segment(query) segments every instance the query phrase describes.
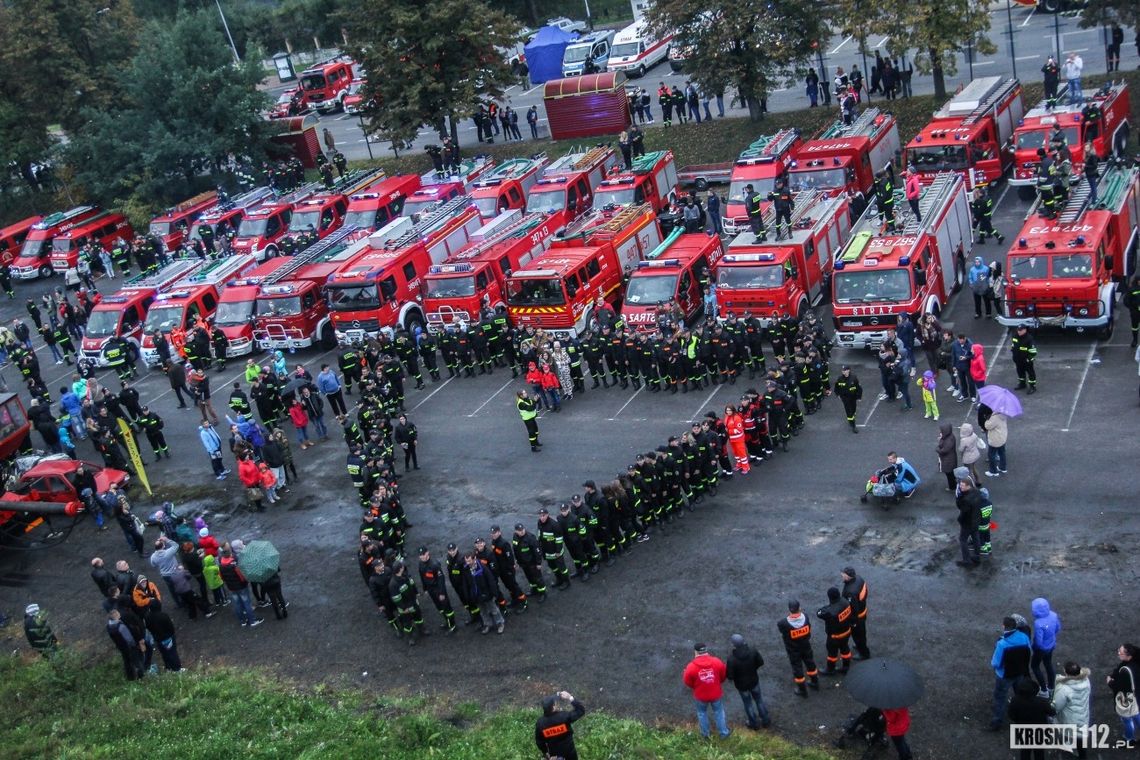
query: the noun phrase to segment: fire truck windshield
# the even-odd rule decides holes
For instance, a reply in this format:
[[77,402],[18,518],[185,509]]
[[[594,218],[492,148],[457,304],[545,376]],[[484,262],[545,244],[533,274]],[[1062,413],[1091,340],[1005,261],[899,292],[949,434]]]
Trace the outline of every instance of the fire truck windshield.
[[674,298],[676,291],[677,275],[673,274],[663,275],[639,276],[631,277],[627,289],[625,300],[627,304],[658,304],[667,302]]
[[301,78],[301,85],[304,90],[309,91],[323,89],[326,85],[326,80],[323,73],[315,73],[306,75]]
[[1068,255],[1056,255],[1052,257],[1052,274],[1054,278],[1067,279],[1084,278],[1091,277],[1093,273],[1092,258],[1090,254],[1070,254]]
[[249,300],[229,302],[225,301],[220,302],[214,316],[215,323],[220,326],[229,326],[245,324],[253,314],[254,300]]
[[29,235],[21,248],[20,256],[31,258],[38,258],[44,253],[48,240],[41,238],[36,238]]
[[378,212],[374,209],[368,210],[349,211],[345,218],[344,226],[348,228],[354,227],[358,229],[371,229],[375,227],[375,222]]
[[345,286],[328,288],[330,306],[333,310],[344,311],[372,308],[379,306],[378,292],[376,285],[366,285],[362,286]]
[[916,147],[907,149],[907,160],[920,171],[963,170],[967,168],[965,143],[953,145]]
[[807,191],[821,189],[834,189],[846,187],[846,171],[842,168],[829,168],[825,169],[798,171],[793,171],[790,175],[790,185],[793,192]]
[[[1016,148],[1034,150],[1048,146],[1052,132],[1051,126],[1039,129],[1015,132]],[[1067,145],[1071,148],[1077,145],[1079,141],[1079,132],[1076,126],[1062,129]]]
[[728,195],[728,201],[733,202],[744,203],[744,187],[751,184],[755,193],[760,195],[762,200],[766,200],[768,194],[774,190],[775,186],[775,177],[765,178],[736,179],[731,182]]
[[237,237],[256,237],[264,234],[268,227],[269,217],[254,218],[243,219],[238,226]]
[[475,295],[475,284],[473,276],[464,276],[462,277],[449,277],[441,278],[429,277],[426,281],[426,296],[440,298],[447,297],[463,297]]
[[1007,263],[1008,276],[1012,279],[1029,280],[1039,280],[1047,278],[1047,258],[1035,256],[1010,256]]
[[550,191],[543,191],[533,190],[529,195],[526,209],[528,213],[550,213],[565,210],[565,191],[563,187],[558,187]]
[[92,338],[107,338],[115,334],[121,314],[120,310],[104,310],[96,309],[91,312],[86,324],[85,335]]
[[431,198],[424,200],[416,200],[418,201],[409,200],[405,205],[403,213],[404,216],[411,217],[416,214],[421,214],[430,210],[438,204],[439,200],[435,198]]
[[717,288],[727,290],[769,288],[779,287],[784,281],[784,271],[782,266],[777,264],[757,266],[726,266],[719,269],[717,277]]
[[910,275],[909,270],[904,268],[894,268],[875,271],[843,271],[835,274],[835,295],[837,303],[851,303],[885,301],[894,302],[901,302],[909,300],[911,296]]
[[612,189],[600,188],[595,195],[593,203],[595,208],[602,208],[609,205],[626,206],[633,205],[636,201],[636,190],[633,186],[629,186],[622,188],[614,188]]
[[159,236],[165,236],[171,232],[171,222],[152,222],[149,226],[149,234]]
[[487,218],[493,218],[499,214],[498,201],[497,197],[483,197],[474,199],[474,203],[482,217]]
[[320,210],[310,210],[312,211],[297,212],[292,217],[289,227],[289,232],[303,232],[308,231],[310,227],[316,230],[320,217]]
[[52,242],[52,251],[58,253],[65,253],[71,250],[73,246],[73,241],[71,238],[63,237],[57,237]]
[[257,300],[257,311],[261,317],[274,317],[295,316],[302,313],[300,296],[289,296],[285,297],[261,298]]
[[565,301],[561,280],[554,278],[545,278],[541,279],[513,280],[508,282],[508,303],[513,306],[542,306],[563,305]]
[[157,329],[165,333],[170,331],[176,327],[181,327],[183,307],[179,305],[170,305],[168,306],[152,307],[148,313],[144,326],[145,332],[150,333]]

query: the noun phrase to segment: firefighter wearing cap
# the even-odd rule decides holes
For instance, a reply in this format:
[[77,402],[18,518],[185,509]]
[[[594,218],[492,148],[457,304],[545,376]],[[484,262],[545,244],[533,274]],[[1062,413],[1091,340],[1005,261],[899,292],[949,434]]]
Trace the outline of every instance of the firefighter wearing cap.
[[[511,540],[511,546],[515,560],[522,570],[530,586],[530,595],[537,596],[539,603],[546,602],[546,587],[541,568],[542,557],[540,545],[533,534],[529,534],[522,523],[517,523],[514,527],[514,534]],[[492,542],[497,544],[501,536]]]
[[[535,729],[535,744],[545,759],[578,760],[573,735],[572,723],[584,716],[586,711],[583,705],[567,691],[562,691],[557,694],[544,698],[542,705],[544,714],[537,719]],[[557,710],[559,701],[570,704],[570,712]]]
[[782,638],[792,669],[794,682],[799,696],[807,698],[806,680],[810,678],[811,688],[819,690],[818,672],[810,644],[811,628],[810,621],[800,608],[799,602],[793,599],[788,602],[789,614],[778,622],[777,626]]
[[1001,244],[1005,237],[994,229],[991,218],[993,212],[994,202],[985,188],[980,186],[974,189],[974,193],[970,204],[978,236],[977,242],[984,244],[988,237],[993,237]]
[[851,633],[851,639],[858,654],[861,659],[870,659],[871,655],[866,638],[866,628],[868,593],[866,581],[857,575],[853,567],[845,567],[841,575],[843,582],[842,595],[850,602],[853,614]]
[[422,613],[418,604],[416,587],[414,583],[408,576],[407,567],[403,561],[397,560],[393,566],[393,576],[390,582],[389,591],[392,601],[396,608],[402,633],[408,638],[409,646],[414,646],[420,637],[430,635],[424,628]]
[[378,556],[371,559],[372,574],[368,579],[368,586],[373,601],[384,616],[387,623],[392,629],[398,639],[403,637],[395,604],[394,604],[389,590],[393,577],[392,569]]
[[[564,530],[565,545],[575,568],[572,578],[579,578],[584,581],[589,581],[591,569],[590,564],[591,558],[585,547],[585,541],[588,537],[588,521],[571,511],[569,503],[564,502],[559,505],[559,520]],[[585,508],[579,501],[578,506]]]
[[164,422],[159,416],[148,407],[142,407],[142,414],[136,419],[136,423],[142,428],[154,453],[156,462],[160,461],[164,453],[168,460],[170,456],[163,432]]
[[352,396],[352,385],[354,381],[359,384],[362,376],[361,369],[361,357],[355,347],[351,346],[346,346],[338,358],[338,365],[344,379],[344,383],[347,395]]
[[447,593],[444,581],[445,573],[440,563],[432,558],[427,547],[420,547],[418,552],[419,562],[418,570],[424,592],[428,596],[443,619],[441,626],[450,634],[455,632],[456,628],[453,609]]
[[755,190],[752,184],[747,184],[744,189],[743,199],[750,226],[754,236],[754,243],[766,242],[766,234],[762,214],[762,197]]
[[787,393],[783,390],[775,380],[768,380],[766,385],[767,391],[764,397],[765,406],[768,412],[769,424],[769,430],[774,439],[778,438],[783,451],[788,451],[787,445],[790,435],[788,417],[794,403]]
[[529,443],[532,452],[540,452],[542,444],[538,440],[539,431],[536,420],[537,414],[535,400],[524,391],[518,391],[516,399],[516,406],[526,429]]
[[469,572],[463,560],[463,556],[458,552],[457,547],[454,543],[449,543],[446,548],[447,558],[446,563],[449,580],[460,602],[467,610],[470,616],[467,625],[475,624],[480,622],[478,604],[471,601],[467,592],[467,580],[466,576]]
[[502,582],[511,598],[510,607],[524,613],[527,608],[527,596],[522,590],[516,578],[516,562],[511,544],[503,537],[499,526],[493,525],[491,529],[491,552],[493,559],[493,567],[496,574]]
[[501,612],[507,615],[507,602],[499,586],[500,579],[496,570],[494,554],[482,537],[478,537],[473,541],[474,548],[473,555],[489,574],[494,591],[495,601]]
[[862,398],[862,388],[858,379],[853,373],[849,365],[844,365],[839,378],[835,381],[834,390],[835,394],[842,402],[846,419],[853,433],[858,434],[856,423],[857,402]]
[[555,576],[555,588],[562,589],[568,588],[570,584],[568,571],[565,565],[564,556],[564,545],[565,539],[563,526],[556,519],[550,516],[547,508],[541,508],[539,512],[537,531],[538,538],[541,549],[548,566]]
[[768,194],[768,200],[773,202],[776,219],[775,223],[777,236],[775,240],[780,241],[784,235],[781,231],[782,225],[788,237],[791,238],[791,215],[794,205],[794,196],[788,187],[786,178],[782,176],[777,179],[775,189]]
[[840,672],[845,673],[849,670],[851,661],[850,642],[851,628],[854,615],[850,602],[841,596],[838,588],[830,587],[827,592],[829,604],[817,610],[817,617],[824,621],[825,626],[827,659],[826,674],[835,674],[836,664],[841,661]]
[[1011,349],[1018,379],[1017,389],[1028,389],[1028,394],[1036,393],[1037,380],[1034,365],[1037,349],[1026,325],[1022,324],[1017,327],[1015,335],[1011,341]]
[[347,472],[352,482],[353,487],[357,490],[361,505],[366,508],[369,506],[370,496],[367,486],[367,481],[365,461],[361,454],[362,449],[358,446],[354,446],[347,458],[346,463]]

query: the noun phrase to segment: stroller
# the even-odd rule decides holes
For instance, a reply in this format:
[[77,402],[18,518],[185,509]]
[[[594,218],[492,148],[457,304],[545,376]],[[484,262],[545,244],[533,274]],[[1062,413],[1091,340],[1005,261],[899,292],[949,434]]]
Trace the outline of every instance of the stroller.
[[917,487],[921,483],[921,479],[914,467],[902,457],[897,457],[895,464],[886,467],[878,471],[870,477],[866,484],[864,493],[860,497],[861,503],[867,503],[869,496],[874,496],[879,504],[885,509],[891,504],[899,504],[903,498],[910,498],[914,493]]
[[833,746],[840,749],[862,747],[863,751],[861,758],[865,759],[873,757],[882,749],[888,745],[889,741],[886,731],[886,720],[880,709],[871,707],[857,716],[850,716],[843,726],[843,733],[833,742]]

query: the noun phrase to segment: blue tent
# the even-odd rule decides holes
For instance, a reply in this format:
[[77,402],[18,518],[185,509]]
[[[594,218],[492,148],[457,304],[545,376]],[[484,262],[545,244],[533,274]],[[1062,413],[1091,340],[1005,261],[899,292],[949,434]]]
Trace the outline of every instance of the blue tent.
[[565,48],[575,39],[575,35],[553,26],[545,26],[539,30],[524,48],[531,83],[537,85],[553,79],[562,78],[562,61]]

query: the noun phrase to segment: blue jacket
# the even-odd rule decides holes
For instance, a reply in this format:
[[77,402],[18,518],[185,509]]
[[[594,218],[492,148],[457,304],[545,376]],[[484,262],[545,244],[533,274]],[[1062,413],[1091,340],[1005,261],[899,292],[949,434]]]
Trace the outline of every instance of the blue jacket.
[[968,282],[972,285],[979,281],[979,279],[984,279],[990,277],[990,268],[983,263],[972,266],[968,272]]
[[968,366],[972,358],[972,343],[968,338],[964,344],[960,344],[956,338],[951,345],[951,356],[953,364],[958,365],[964,365]]
[[[1016,629],[1005,633],[997,642],[991,660],[991,665],[997,677],[1004,678],[1004,667],[1003,663],[1006,650],[1019,647],[1023,647],[1028,651],[1030,647],[1029,637],[1024,633]],[[1025,659],[1028,663],[1028,653]]]
[[337,378],[335,373],[330,370],[326,370],[319,373],[317,377],[317,387],[320,392],[326,394],[334,393],[340,390],[341,386]]
[[60,397],[60,407],[70,415],[80,418],[82,411],[82,406],[80,400],[74,391],[69,391]]
[[1049,603],[1045,598],[1037,598],[1032,601],[1031,607],[1034,618],[1034,647],[1039,650],[1050,651],[1055,648],[1057,636],[1061,629],[1061,623],[1058,615],[1051,610]]
[[199,433],[200,439],[205,449],[210,453],[221,450],[221,439],[215,430],[211,427],[205,428],[199,427]]

